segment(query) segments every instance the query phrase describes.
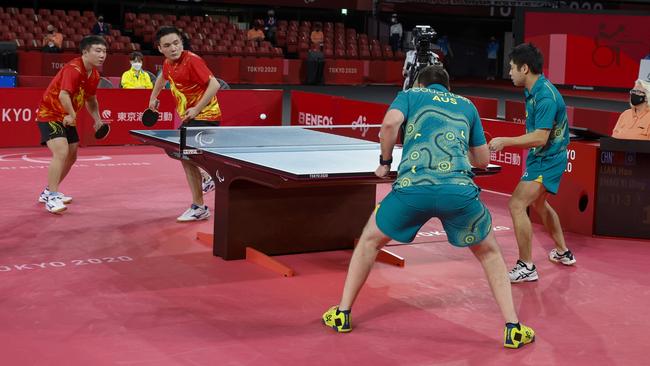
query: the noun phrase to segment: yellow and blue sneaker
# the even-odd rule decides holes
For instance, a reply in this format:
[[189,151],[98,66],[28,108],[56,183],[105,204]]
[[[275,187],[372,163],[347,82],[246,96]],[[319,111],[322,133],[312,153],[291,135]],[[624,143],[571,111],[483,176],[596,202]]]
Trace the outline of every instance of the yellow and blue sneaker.
[[327,326],[333,328],[335,331],[344,333],[352,331],[350,320],[350,310],[344,311],[340,311],[337,306],[333,306],[329,309],[323,314],[322,319],[323,323]]
[[522,347],[527,344],[534,342],[535,338],[535,333],[533,329],[522,324],[507,323],[504,332],[504,347],[509,348],[518,348]]

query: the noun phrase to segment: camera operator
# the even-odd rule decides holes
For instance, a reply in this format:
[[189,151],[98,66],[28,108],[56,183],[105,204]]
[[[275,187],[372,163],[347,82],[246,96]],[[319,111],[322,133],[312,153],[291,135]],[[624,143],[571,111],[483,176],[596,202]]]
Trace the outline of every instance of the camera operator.
[[424,25],[419,25],[414,28],[412,32],[412,45],[415,48],[407,52],[402,72],[405,78],[403,86],[403,91],[412,87],[414,82],[417,78],[418,72],[427,66],[441,64],[437,54],[431,50],[435,45],[434,41],[436,34],[432,27]]

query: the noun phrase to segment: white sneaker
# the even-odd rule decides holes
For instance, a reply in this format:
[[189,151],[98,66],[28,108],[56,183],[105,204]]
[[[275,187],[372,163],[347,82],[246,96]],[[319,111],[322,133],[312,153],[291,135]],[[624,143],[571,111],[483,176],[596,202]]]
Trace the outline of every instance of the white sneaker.
[[577,262],[573,254],[570,250],[568,250],[561,254],[558,254],[558,253],[557,249],[553,248],[549,254],[549,260],[555,263],[560,263],[568,266],[572,265]]
[[204,177],[202,180],[202,190],[204,194],[206,194],[214,190],[215,190],[215,185],[214,180],[210,177]]
[[538,276],[535,265],[533,263],[532,268],[529,269],[526,264],[522,260],[518,260],[514,268],[508,273],[511,283],[529,282],[538,280]]
[[210,212],[207,206],[202,207],[195,204],[192,204],[190,208],[185,211],[182,215],[177,218],[177,222],[184,222],[204,220],[208,219],[210,216]]
[[[43,203],[45,203],[50,192],[48,188],[45,188],[43,192],[42,191],[38,199],[38,202]],[[62,193],[60,193],[62,196],[62,201],[64,204],[68,204],[72,202],[72,197],[67,196]]]
[[60,194],[52,194],[48,195],[45,204],[46,209],[50,212],[53,213],[59,213],[66,210],[67,208],[63,202],[62,199],[63,196],[59,193]]

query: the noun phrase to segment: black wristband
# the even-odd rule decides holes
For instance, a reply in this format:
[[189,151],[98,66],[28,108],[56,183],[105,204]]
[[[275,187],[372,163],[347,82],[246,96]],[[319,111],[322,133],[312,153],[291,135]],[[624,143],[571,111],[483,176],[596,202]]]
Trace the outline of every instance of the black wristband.
[[379,164],[382,165],[390,166],[392,164],[393,160],[392,156],[387,160],[383,160],[383,158],[381,154],[380,153],[379,160]]

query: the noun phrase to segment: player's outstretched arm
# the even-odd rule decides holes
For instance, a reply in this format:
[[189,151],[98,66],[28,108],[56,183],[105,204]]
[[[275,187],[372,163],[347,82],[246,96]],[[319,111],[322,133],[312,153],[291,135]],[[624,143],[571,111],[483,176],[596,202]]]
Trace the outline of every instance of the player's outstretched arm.
[[167,81],[161,74],[157,79],[151,93],[149,103],[149,109],[156,111],[157,111],[158,103],[158,96]]
[[526,134],[515,137],[497,137],[492,139],[489,143],[490,150],[499,151],[508,146],[523,148],[531,148],[545,145],[548,140],[550,133],[550,129],[538,129]]
[[86,107],[89,113],[95,122],[95,125],[101,124],[101,118],[99,112],[98,100],[97,100],[96,96],[90,96],[86,101]]
[[76,118],[76,113],[73,107],[70,95],[66,90],[61,90],[59,94],[58,98],[64,110],[67,114],[63,121],[62,121],[64,125],[74,125]]
[[479,146],[469,148],[469,152],[468,157],[470,163],[473,167],[481,169],[485,169],[489,163],[489,151],[487,143]]

